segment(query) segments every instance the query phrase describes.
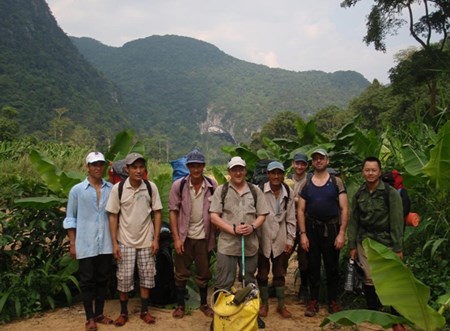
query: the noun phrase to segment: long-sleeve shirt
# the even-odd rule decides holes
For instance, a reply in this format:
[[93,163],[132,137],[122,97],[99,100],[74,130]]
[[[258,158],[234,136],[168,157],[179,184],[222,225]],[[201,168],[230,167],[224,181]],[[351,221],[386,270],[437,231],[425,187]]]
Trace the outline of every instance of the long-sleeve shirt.
[[257,230],[260,245],[259,250],[266,258],[270,258],[272,252],[274,257],[276,257],[283,253],[286,245],[293,246],[295,238],[296,231],[295,203],[292,189],[288,188],[290,190],[289,195],[289,200],[287,200],[288,194],[284,185],[281,186],[281,190],[278,199],[275,196],[270,187],[270,183],[268,182],[264,184],[263,191],[269,211],[265,221],[260,229]]
[[[175,181],[172,185],[169,197],[169,210],[178,212],[177,225],[178,232],[181,242],[184,242],[188,235],[192,209],[192,203],[190,183],[190,176],[186,178],[181,178]],[[217,186],[215,182],[211,183],[204,178],[202,188],[204,191],[203,198],[202,213],[203,217],[202,220],[204,228],[206,239],[208,243],[208,250],[212,250],[215,246],[215,228],[211,223],[211,219],[209,211],[210,203],[214,191]],[[185,181],[185,185],[183,187],[180,195],[180,187],[183,180]]]
[[67,206],[66,217],[63,222],[64,229],[75,229],[76,233],[75,246],[77,259],[91,257],[103,254],[112,254],[112,243],[110,233],[108,217],[105,208],[112,186],[109,182],[103,181],[101,188],[101,195],[98,205],[96,191],[86,178],[83,182],[76,185],[71,189]]
[[402,201],[398,192],[393,188],[389,186],[389,206],[385,200],[385,185],[389,185],[380,181],[374,192],[370,193],[366,185],[353,197],[351,217],[348,228],[348,240],[350,249],[356,248],[357,244],[367,237],[375,240],[393,249],[394,252],[401,252],[403,244],[403,234],[404,226]]

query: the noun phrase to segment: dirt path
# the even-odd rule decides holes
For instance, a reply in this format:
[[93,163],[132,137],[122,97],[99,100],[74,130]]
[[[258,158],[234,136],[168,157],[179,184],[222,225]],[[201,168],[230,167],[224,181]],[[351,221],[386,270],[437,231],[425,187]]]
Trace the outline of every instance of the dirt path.
[[[117,328],[112,325],[98,325],[98,331],[126,330],[135,331],[147,330],[162,331],[200,330],[209,331],[211,320],[203,315],[200,311],[194,310],[182,319],[178,320],[172,317],[172,310],[155,308],[151,307],[150,312],[158,319],[155,325],[145,325],[139,318],[139,312],[140,302],[136,299],[131,299],[129,303],[130,320],[123,328]],[[305,306],[299,304],[296,298],[296,289],[299,285],[294,283],[295,266],[289,266],[286,288],[286,304],[288,309],[294,316],[290,319],[284,319],[275,312],[277,303],[275,298],[270,298],[269,315],[264,320],[266,324],[266,330],[287,331],[314,331],[322,330],[319,326],[323,319],[328,315],[326,307],[321,307],[319,314],[312,318],[304,316]],[[85,318],[82,304],[76,304],[70,307],[58,309],[44,313],[39,315],[0,326],[0,330],[7,331],[83,331]],[[119,310],[118,300],[108,300],[105,306],[105,314],[113,318],[117,317]],[[358,327],[362,331],[380,331],[385,330],[380,327],[368,324]],[[353,330],[350,328],[340,328],[341,331]],[[324,330],[332,330],[333,326],[329,326]]]

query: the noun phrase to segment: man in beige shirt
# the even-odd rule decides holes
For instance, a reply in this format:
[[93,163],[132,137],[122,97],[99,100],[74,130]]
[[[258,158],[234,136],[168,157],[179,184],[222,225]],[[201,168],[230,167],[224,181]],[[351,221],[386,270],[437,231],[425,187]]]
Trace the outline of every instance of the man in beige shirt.
[[283,164],[277,161],[274,161],[268,164],[267,169],[268,177],[269,181],[265,183],[262,188],[269,210],[266,220],[257,232],[260,244],[258,258],[258,269],[257,280],[261,295],[262,304],[260,308],[260,317],[266,317],[268,312],[268,279],[271,263],[273,277],[272,281],[278,301],[277,312],[284,318],[290,318],[292,316],[285,306],[285,278],[289,259],[294,243],[296,227],[295,206],[292,189],[288,185],[284,184],[284,176],[285,170]]
[[[211,219],[212,223],[217,226],[220,230],[218,241],[216,288],[230,290],[235,281],[237,266],[241,259],[241,240],[243,235],[245,240],[245,283],[255,283],[255,274],[257,267],[258,239],[256,235],[256,230],[263,224],[268,213],[267,205],[262,191],[258,187],[246,182],[246,162],[240,157],[233,157],[228,164],[228,172],[231,180],[227,183],[219,186],[214,193],[210,207]],[[222,194],[225,189],[227,194]]]
[[[110,194],[106,209],[109,214],[110,229],[114,256],[117,261],[117,282],[121,311],[120,316],[113,322],[117,326],[123,326],[128,320],[128,293],[134,289],[134,270],[137,262],[139,273],[141,304],[141,310],[140,317],[145,323],[150,324],[155,322],[155,318],[148,313],[148,302],[151,288],[155,287],[155,281],[154,277],[156,273],[155,262],[155,256],[159,248],[159,236],[161,228],[161,214],[162,206],[156,184],[143,178],[146,172],[145,158],[137,153],[131,153],[125,159],[126,167],[129,177],[123,182],[115,184]],[[153,211],[153,221],[151,216]]]

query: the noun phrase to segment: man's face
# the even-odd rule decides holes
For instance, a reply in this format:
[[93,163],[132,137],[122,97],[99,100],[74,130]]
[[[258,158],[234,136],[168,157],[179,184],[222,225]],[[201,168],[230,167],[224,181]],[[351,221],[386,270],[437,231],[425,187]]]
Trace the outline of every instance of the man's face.
[[367,183],[375,183],[380,179],[381,175],[381,170],[377,162],[375,161],[366,161],[363,168],[362,173],[362,174],[364,178]]
[[127,169],[130,180],[139,181],[143,179],[146,169],[144,160],[139,159],[130,165],[127,165]]
[[234,167],[228,170],[230,176],[230,180],[233,184],[237,185],[242,184],[245,180],[246,174],[247,172],[245,167],[241,166],[234,166]]
[[197,179],[202,177],[205,166],[205,164],[201,163],[190,163],[186,165],[189,170],[190,174],[193,179]]
[[99,180],[103,177],[105,169],[106,163],[102,161],[98,161],[96,162],[90,163],[87,165],[88,173],[89,176],[97,180]]
[[274,170],[268,172],[268,177],[269,181],[272,186],[279,186],[284,180],[284,173],[282,170],[278,169],[274,169]]
[[317,153],[312,155],[312,163],[315,169],[320,171],[322,170],[326,170],[327,167],[329,163],[329,159],[325,156]]
[[308,164],[302,161],[293,161],[293,168],[296,175],[301,176],[305,173],[308,167]]

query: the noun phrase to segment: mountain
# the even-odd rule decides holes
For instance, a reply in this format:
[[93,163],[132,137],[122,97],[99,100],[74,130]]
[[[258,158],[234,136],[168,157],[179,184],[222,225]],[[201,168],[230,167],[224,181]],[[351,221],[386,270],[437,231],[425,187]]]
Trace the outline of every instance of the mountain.
[[90,38],[71,38],[78,49],[89,61],[119,87],[122,93],[124,106],[127,110],[131,121],[137,130],[155,135],[166,135],[174,146],[188,142],[197,142],[202,139],[199,133],[214,132],[223,132],[236,141],[248,141],[252,132],[256,131],[276,113],[288,110],[306,117],[330,105],[346,107],[350,99],[360,94],[370,84],[361,74],[351,71],[339,71],[331,74],[319,71],[296,72],[279,69],[273,69],[239,60],[226,54],[213,45],[191,38],[172,35],[154,36],[129,42],[120,47],[110,47]]
[[111,47],[89,38],[70,38],[59,28],[45,0],[2,0],[0,7],[0,109],[7,105],[17,110],[21,134],[32,134],[42,139],[54,138],[81,144],[86,142],[85,137],[90,136],[103,146],[118,130],[131,128],[135,130],[151,155],[161,159],[162,152],[166,159],[183,154],[194,145],[218,151],[221,144],[232,142],[248,142],[251,135],[278,112],[290,110],[306,117],[329,105],[346,107],[350,99],[360,94],[370,84],[361,74],[352,71],[329,73],[319,71],[297,72],[270,68],[240,60],[226,54],[213,45],[191,38],[171,35],[150,37],[129,42],[121,47]]
[[38,137],[47,137],[51,128],[51,121],[61,115],[54,110],[64,108],[64,121],[55,122],[60,135],[67,134],[63,130],[71,131],[77,126],[89,131],[98,139],[120,129],[127,120],[120,105],[120,94],[117,88],[96,69],[80,54],[66,34],[58,26],[45,0],[1,0],[0,5],[0,81],[0,108],[7,105],[15,108],[18,112],[18,120],[23,134],[38,133]]

